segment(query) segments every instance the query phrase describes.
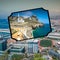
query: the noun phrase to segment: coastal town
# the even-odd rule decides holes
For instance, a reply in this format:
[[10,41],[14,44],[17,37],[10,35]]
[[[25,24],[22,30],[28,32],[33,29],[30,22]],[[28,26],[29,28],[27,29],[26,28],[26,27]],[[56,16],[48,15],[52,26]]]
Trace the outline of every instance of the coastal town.
[[[9,16],[8,20],[9,22],[9,27],[8,29],[4,29],[4,26],[3,29],[0,29],[1,33],[0,31],[0,60],[60,60],[60,22],[59,24],[60,20],[56,21],[58,20],[52,20],[51,18],[49,22],[48,14],[45,15],[45,12],[44,14],[42,13],[47,11],[43,9],[39,10],[39,9],[37,10],[40,11],[41,14],[40,15],[38,11],[38,13],[37,15],[35,10],[35,12],[33,11],[35,14],[31,14],[31,17],[29,14],[29,18],[27,14],[27,18],[24,14],[23,12],[23,14],[20,12],[16,12]],[[5,23],[6,24],[4,21],[4,20],[2,21],[4,22],[3,24]],[[50,22],[51,24],[51,25],[49,24]],[[25,13],[27,13],[26,11]],[[30,13],[32,13],[31,11]],[[8,25],[4,25],[6,26]],[[37,18],[38,17],[40,18]]]
[[33,34],[33,30],[37,28],[38,27],[42,27],[43,25],[43,23],[40,23],[35,15],[33,15],[30,17],[25,18],[21,16],[19,16],[19,13],[17,17],[15,16],[10,16],[9,18],[10,24],[10,28],[12,36],[12,38],[16,39],[17,40],[21,40],[30,38],[34,38]]
[[[9,60],[18,60],[16,59],[21,60],[35,60],[39,59],[44,60],[60,60],[60,35],[59,22],[55,21],[57,20],[52,20],[51,23],[52,28],[52,32],[50,33],[45,37],[30,39],[22,41],[17,40],[19,41],[17,41],[13,39],[9,38],[3,38],[3,35],[0,36],[0,59],[2,60],[6,60],[4,59]],[[7,30],[3,31],[6,32],[6,31]],[[56,23],[58,24],[55,24]]]
[[60,6],[59,8],[60,4],[60,0],[0,0],[0,60],[60,60]]

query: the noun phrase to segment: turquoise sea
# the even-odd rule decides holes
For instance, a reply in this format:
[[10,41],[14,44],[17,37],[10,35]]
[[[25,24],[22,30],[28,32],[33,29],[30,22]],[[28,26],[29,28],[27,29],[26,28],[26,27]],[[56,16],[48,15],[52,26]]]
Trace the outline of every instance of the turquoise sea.
[[7,19],[0,19],[0,29],[8,29],[9,28],[8,21]]
[[47,35],[51,30],[50,28],[51,28],[49,24],[44,24],[44,26],[42,27],[37,27],[34,31],[33,29],[33,34],[34,38],[41,37],[43,37]]
[[[6,19],[0,19],[0,29],[3,29],[1,30],[5,29],[9,29],[8,20]],[[3,35],[3,38],[10,38],[10,34],[11,33],[7,32],[0,31],[0,35]]]

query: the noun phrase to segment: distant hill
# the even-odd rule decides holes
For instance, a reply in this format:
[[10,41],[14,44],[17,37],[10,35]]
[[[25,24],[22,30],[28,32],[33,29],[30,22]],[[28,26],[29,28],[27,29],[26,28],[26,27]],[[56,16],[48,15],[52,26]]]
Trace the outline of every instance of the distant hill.
[[[28,26],[34,28],[43,26],[43,23],[39,22],[37,18],[37,16],[33,15],[32,16],[25,18],[21,16],[20,17],[12,16],[14,17],[11,16],[9,17],[10,23],[16,25],[14,26],[18,25],[23,26]],[[24,20],[23,24],[22,22],[18,22],[18,18],[20,20]]]

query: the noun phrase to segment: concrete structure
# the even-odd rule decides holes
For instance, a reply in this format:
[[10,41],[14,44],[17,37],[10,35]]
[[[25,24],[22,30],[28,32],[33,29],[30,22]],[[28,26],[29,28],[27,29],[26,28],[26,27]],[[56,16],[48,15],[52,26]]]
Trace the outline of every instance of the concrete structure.
[[53,32],[49,33],[47,37],[49,38],[60,39],[60,32]]
[[22,44],[13,44],[10,50],[9,49],[10,53],[25,53],[25,48],[26,47],[22,46]]
[[59,60],[60,60],[60,53],[56,52],[55,51],[51,49],[50,51],[49,49],[49,55],[50,55],[57,58]]
[[27,42],[28,46],[28,51],[26,52],[31,53],[38,53],[38,40],[31,40]]
[[24,51],[28,53],[38,53],[38,40],[36,39],[30,39],[32,40],[28,40],[24,43],[23,43],[20,41],[17,43],[12,44],[12,49],[11,47],[10,52],[20,53],[24,53],[22,52]]
[[0,40],[0,51],[5,51],[7,48],[7,41],[5,40]]

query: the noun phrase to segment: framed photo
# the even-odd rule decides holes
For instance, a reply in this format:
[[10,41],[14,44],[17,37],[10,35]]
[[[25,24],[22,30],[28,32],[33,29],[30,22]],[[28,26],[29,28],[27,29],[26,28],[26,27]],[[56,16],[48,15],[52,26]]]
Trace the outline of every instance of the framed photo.
[[48,10],[46,10],[42,8],[37,8],[33,9],[21,11],[10,13],[12,14],[8,17],[10,28],[11,36],[13,39],[20,40],[24,40],[32,38],[44,37],[45,36],[50,32],[51,32],[51,28],[50,23],[49,14]]

